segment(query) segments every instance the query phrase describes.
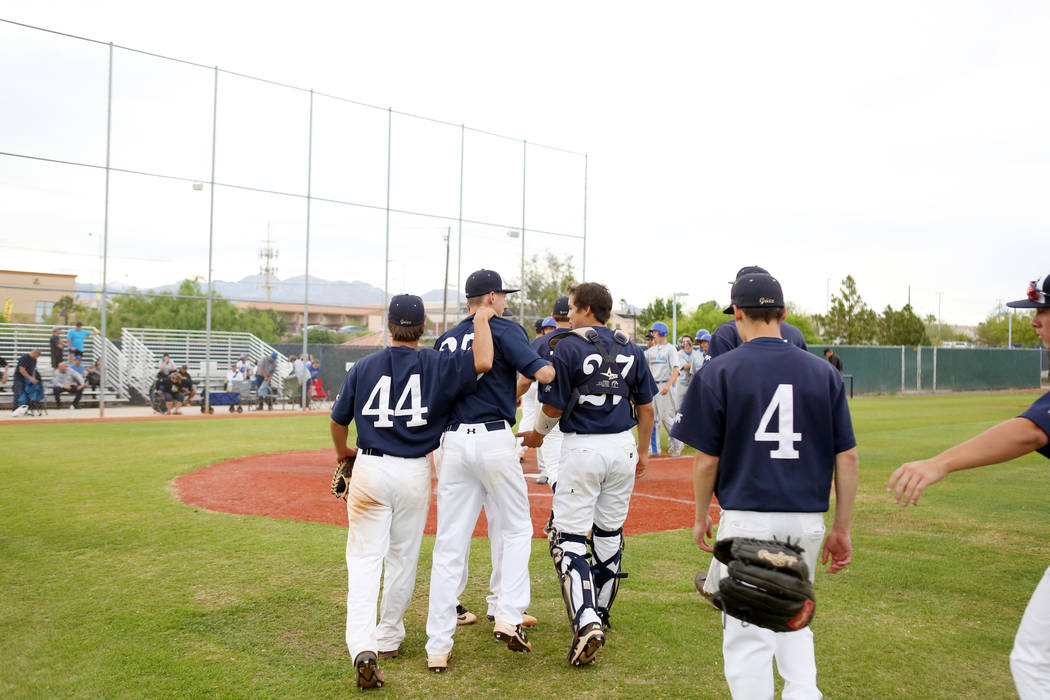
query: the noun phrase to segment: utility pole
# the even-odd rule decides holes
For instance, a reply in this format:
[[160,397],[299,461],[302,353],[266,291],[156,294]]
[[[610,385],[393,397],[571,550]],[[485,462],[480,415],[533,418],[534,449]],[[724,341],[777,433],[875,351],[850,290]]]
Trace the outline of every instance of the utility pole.
[[278,258],[278,251],[271,245],[270,229],[270,225],[268,221],[267,228],[267,236],[265,245],[259,252],[259,257],[263,262],[260,268],[260,274],[265,275],[264,283],[265,297],[266,301],[271,301],[271,289],[273,285],[271,280],[276,277],[277,269],[274,261]]
[[941,336],[941,303],[943,291],[937,292],[938,296],[938,308],[937,335],[938,341],[940,344]]

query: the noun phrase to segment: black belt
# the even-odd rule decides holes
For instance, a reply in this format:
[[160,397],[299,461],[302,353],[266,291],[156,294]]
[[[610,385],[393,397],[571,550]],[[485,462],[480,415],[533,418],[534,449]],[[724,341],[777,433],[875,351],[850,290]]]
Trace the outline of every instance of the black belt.
[[358,451],[359,454],[364,454],[364,455],[381,457],[385,456],[385,453],[379,450],[371,448],[360,448]]
[[[482,424],[488,432],[493,432],[505,429],[506,427],[506,421],[500,420],[495,421],[491,421],[483,423]],[[445,428],[445,432],[456,431],[464,423],[455,422],[450,424]]]

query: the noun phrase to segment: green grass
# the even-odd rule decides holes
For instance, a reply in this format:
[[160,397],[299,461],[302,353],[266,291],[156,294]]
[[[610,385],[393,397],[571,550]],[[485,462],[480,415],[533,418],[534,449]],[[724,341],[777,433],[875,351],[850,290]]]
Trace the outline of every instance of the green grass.
[[[340,527],[207,512],[177,503],[168,491],[172,478],[206,464],[251,453],[328,447],[327,418],[321,417],[109,424],[21,424],[0,427],[0,563],[0,693],[5,697],[339,697],[357,694],[343,638],[345,607],[345,531]],[[901,461],[925,457],[1024,409],[1036,393],[857,398],[852,405],[861,454],[861,484],[854,524],[854,564],[839,575],[818,574],[815,629],[820,687],[829,698],[994,698],[1014,696],[1006,658],[1023,608],[1048,562],[1050,480],[1046,460],[1036,454],[1007,465],[958,473],[927,491],[918,508],[898,509],[885,491],[886,478]],[[721,670],[721,618],[692,588],[693,573],[707,563],[686,530],[630,537],[625,556],[626,579],[614,611],[614,629],[595,666],[575,670],[566,664],[569,630],[545,542],[533,541],[531,612],[540,618],[530,655],[510,655],[484,622],[458,630],[452,668],[440,677],[426,672],[423,642],[432,537],[425,538],[403,656],[384,663],[388,684],[381,692],[393,697],[729,697]],[[487,540],[474,541],[466,605],[483,614],[489,564]]]

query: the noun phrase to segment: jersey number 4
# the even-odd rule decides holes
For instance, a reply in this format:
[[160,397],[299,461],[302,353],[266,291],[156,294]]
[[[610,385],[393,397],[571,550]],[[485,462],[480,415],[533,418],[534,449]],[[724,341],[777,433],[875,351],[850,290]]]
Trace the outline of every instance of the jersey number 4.
[[[776,459],[799,459],[799,453],[792,444],[802,439],[801,433],[795,433],[793,423],[793,385],[780,383],[762,416],[757,430],[754,435],[755,440],[761,442],[777,442],[777,448],[770,451],[770,457]],[[778,413],[778,432],[768,432],[769,425],[774,413]]]
[[394,425],[390,415],[398,417],[409,416],[407,427],[414,427],[427,425],[426,415],[429,409],[421,404],[421,386],[419,374],[412,374],[393,409],[390,408],[391,386],[391,376],[383,375],[374,387],[361,411],[361,416],[376,416],[374,426],[378,428],[388,428]]

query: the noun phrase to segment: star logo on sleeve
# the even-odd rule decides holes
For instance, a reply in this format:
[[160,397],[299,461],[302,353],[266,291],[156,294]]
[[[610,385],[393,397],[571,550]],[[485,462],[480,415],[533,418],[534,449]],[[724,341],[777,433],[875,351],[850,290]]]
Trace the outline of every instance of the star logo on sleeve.
[[682,418],[682,414],[678,411],[675,415],[673,422],[676,424],[681,422]]

